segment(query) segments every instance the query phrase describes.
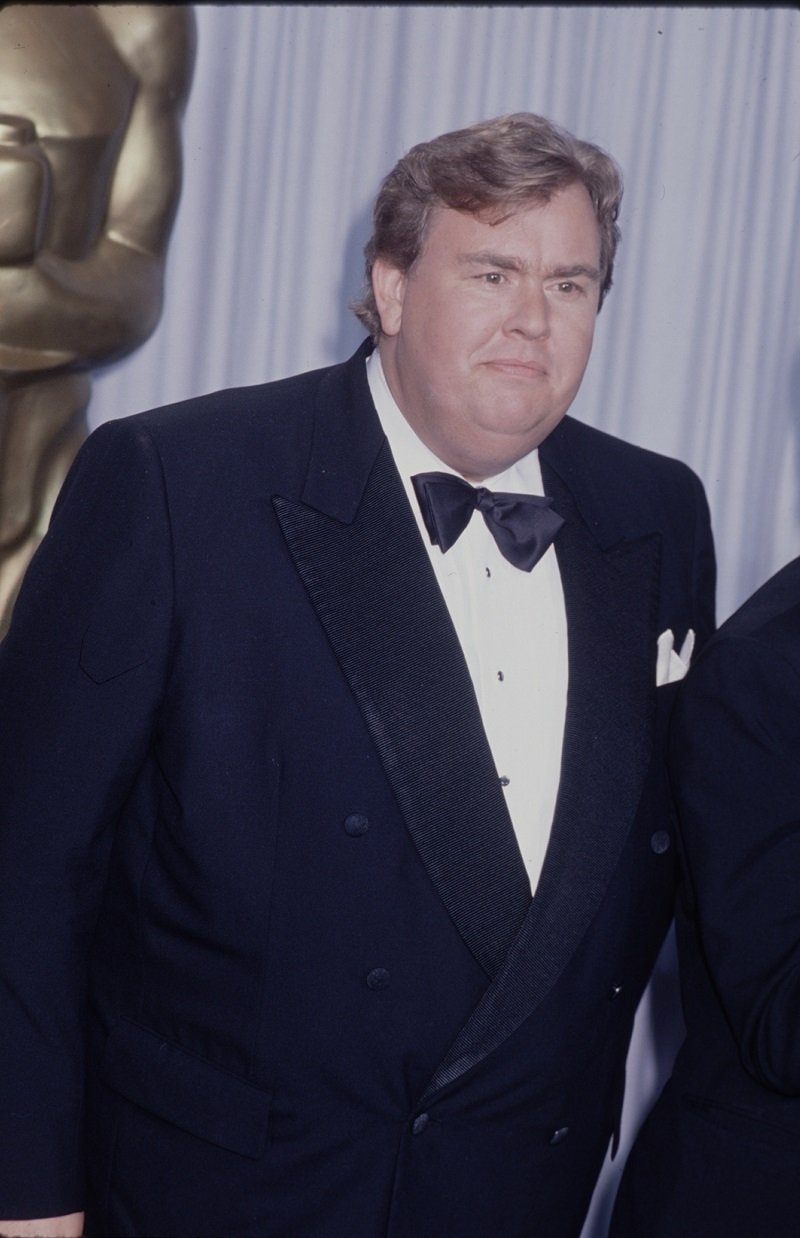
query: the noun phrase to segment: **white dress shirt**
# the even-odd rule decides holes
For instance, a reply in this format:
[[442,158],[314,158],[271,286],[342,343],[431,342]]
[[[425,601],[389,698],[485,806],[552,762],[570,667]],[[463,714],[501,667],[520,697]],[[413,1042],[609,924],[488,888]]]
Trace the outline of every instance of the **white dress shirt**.
[[[532,889],[536,889],[549,839],[560,774],[568,677],[567,632],[563,593],[554,547],[550,547],[530,573],[513,566],[502,556],[480,513],[475,512],[463,534],[445,554],[430,542],[411,481],[412,475],[433,470],[458,475],[427,448],[407,421],[391,395],[377,349],[368,357],[367,368],[371,394],[462,648],[473,683],[485,729]],[[491,490],[543,495],[538,452],[534,450],[502,473],[481,483]]]

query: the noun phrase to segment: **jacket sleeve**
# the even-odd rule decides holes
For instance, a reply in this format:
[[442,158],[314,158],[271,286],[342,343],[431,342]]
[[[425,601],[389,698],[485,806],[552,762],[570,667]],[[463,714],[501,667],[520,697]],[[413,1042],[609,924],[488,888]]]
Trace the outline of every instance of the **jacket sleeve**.
[[800,1095],[800,676],[797,666],[765,641],[750,637],[726,637],[715,640],[691,672],[678,698],[671,734],[670,760],[680,819],[682,840],[703,957],[736,1039],[744,1066],[760,1083],[787,1094]]
[[716,625],[716,563],[709,508],[704,489],[698,478],[692,474],[694,493],[695,527],[693,549],[693,606],[695,618],[696,648],[698,652],[714,632]]
[[86,963],[103,889],[115,820],[149,745],[163,684],[171,630],[172,564],[168,513],[159,461],[140,418],[101,426],[85,443],[62,490],[50,528],[27,573],[7,636],[0,646],[0,1134],[0,1217],[64,1215],[83,1207],[81,1133],[85,1023]]

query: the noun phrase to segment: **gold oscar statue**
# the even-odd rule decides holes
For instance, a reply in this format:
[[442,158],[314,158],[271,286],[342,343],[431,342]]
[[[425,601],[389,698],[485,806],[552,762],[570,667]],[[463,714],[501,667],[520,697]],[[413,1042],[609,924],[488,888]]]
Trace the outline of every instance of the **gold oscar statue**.
[[154,329],[161,312],[166,249],[181,187],[180,124],[193,75],[196,35],[193,9],[186,5],[55,5],[13,4],[0,7],[0,635],[5,631],[22,575],[47,526],[55,496],[86,432],[91,368],[120,357],[142,343]]

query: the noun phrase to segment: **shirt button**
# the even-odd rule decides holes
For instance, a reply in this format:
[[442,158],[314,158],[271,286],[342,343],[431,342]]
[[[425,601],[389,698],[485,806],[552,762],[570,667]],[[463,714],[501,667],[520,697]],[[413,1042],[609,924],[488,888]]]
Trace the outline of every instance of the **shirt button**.
[[373,990],[380,990],[387,986],[389,979],[389,972],[383,968],[374,968],[367,974],[366,981],[367,987]]
[[651,837],[650,844],[652,851],[656,854],[663,854],[671,847],[671,838],[667,831],[656,831]]
[[347,816],[344,822],[344,830],[349,836],[358,837],[366,833],[369,828],[369,819],[363,814],[354,813]]
[[428,1113],[424,1112],[416,1117],[412,1125],[412,1134],[416,1136],[422,1133],[426,1128],[429,1123],[429,1117]]
[[567,1137],[569,1133],[569,1127],[565,1126],[554,1130],[549,1141],[550,1145],[554,1146],[564,1141]]

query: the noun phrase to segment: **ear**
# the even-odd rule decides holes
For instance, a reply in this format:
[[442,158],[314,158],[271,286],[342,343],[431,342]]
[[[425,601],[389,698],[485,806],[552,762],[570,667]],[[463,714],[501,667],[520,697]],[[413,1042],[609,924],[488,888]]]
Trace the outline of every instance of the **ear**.
[[382,333],[387,336],[394,336],[398,334],[401,326],[403,304],[407,280],[407,276],[387,260],[377,257],[373,264],[371,275],[373,291],[380,318]]

